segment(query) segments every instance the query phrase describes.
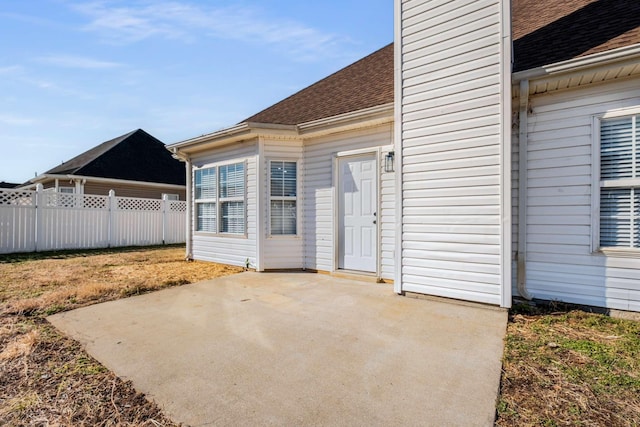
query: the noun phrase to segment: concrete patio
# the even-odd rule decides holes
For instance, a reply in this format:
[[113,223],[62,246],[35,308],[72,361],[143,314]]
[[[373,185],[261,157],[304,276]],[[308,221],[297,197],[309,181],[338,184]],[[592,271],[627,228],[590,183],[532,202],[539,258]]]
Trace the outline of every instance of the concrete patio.
[[309,273],[253,273],[249,272],[66,312],[48,318],[56,327],[82,343],[90,354],[157,403],[171,419],[190,425],[443,425],[493,425],[507,313],[503,310],[479,306],[395,296],[390,285],[369,283]]

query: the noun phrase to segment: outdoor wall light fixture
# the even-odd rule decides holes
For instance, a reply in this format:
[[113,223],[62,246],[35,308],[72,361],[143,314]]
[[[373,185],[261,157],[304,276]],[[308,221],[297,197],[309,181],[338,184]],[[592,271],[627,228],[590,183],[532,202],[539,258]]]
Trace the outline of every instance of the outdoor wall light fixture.
[[394,151],[389,151],[385,156],[385,161],[384,168],[385,172],[394,172]]

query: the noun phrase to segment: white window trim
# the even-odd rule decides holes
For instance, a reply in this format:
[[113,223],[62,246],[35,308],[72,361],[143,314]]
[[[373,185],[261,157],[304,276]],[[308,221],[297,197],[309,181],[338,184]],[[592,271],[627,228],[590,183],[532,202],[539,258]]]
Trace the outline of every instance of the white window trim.
[[600,176],[601,170],[601,145],[600,141],[601,125],[602,120],[640,115],[640,106],[618,109],[592,116],[592,164],[591,207],[591,253],[608,255],[622,257],[640,257],[640,248],[622,247],[600,247],[600,188],[627,186],[637,186],[639,179],[622,179],[615,182],[609,181],[601,182]]
[[[197,167],[193,167],[193,203],[194,207],[193,212],[193,225],[194,233],[198,235],[205,235],[228,238],[240,238],[244,239],[248,238],[248,211],[247,207],[248,193],[248,164],[246,159],[242,160],[231,160],[215,163],[210,163]],[[220,167],[228,166],[234,164],[243,164],[244,176],[244,193],[243,197],[220,197]],[[235,233],[221,232],[222,224],[222,202],[233,202],[238,201],[243,202],[244,210],[244,233]],[[197,171],[211,168],[215,168],[216,178],[216,198],[196,199],[196,183],[195,176]],[[216,231],[204,231],[198,230],[197,205],[200,203],[215,203],[216,215]]]
[[[301,239],[301,202],[300,191],[301,187],[300,178],[300,158],[274,157],[272,158],[267,158],[267,171],[266,190],[268,206],[267,211],[267,235],[269,239]],[[296,163],[296,197],[275,197],[279,200],[292,200],[296,201],[296,234],[271,234],[271,202],[272,198],[271,193],[271,162],[292,162]]]

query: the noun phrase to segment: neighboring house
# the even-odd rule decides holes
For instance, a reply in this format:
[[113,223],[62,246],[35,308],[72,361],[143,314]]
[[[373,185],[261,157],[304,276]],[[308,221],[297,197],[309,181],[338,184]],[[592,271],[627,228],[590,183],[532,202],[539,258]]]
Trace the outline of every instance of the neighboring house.
[[0,183],[0,188],[10,189],[18,187],[20,184],[14,183],[10,183],[3,181],[1,182]]
[[577,0],[558,2],[550,0],[474,1],[396,0],[396,43],[381,50],[228,129],[171,145],[167,148],[186,161],[192,196],[192,235],[188,239],[188,255],[198,259],[253,266],[260,270],[296,268],[332,272],[357,272],[393,282],[396,293],[414,292],[510,307],[514,295],[627,310],[640,311],[640,190],[640,99],[640,2]]
[[103,143],[55,167],[20,186],[22,188],[33,188],[37,184],[42,184],[45,190],[82,194],[107,195],[112,188],[117,196],[160,199],[165,195],[171,199],[185,200],[185,172],[184,165],[172,157],[163,143],[143,130],[139,129]]

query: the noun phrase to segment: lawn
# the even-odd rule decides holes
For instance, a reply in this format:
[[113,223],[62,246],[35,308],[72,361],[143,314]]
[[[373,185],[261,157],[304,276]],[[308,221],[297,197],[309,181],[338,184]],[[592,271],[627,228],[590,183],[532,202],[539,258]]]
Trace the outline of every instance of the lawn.
[[123,382],[86,353],[76,342],[58,333],[45,319],[47,315],[87,305],[239,272],[239,268],[210,263],[184,261],[184,248],[167,247],[0,256],[0,425],[23,426],[29,425],[154,426],[173,426],[157,406],[135,391],[129,382]]
[[[85,352],[78,343],[59,334],[45,319],[47,315],[87,305],[238,272],[240,268],[201,262],[183,261],[184,249],[180,247],[165,247],[0,256],[0,425],[174,426],[157,406],[135,391],[129,382],[123,382]],[[497,407],[497,426],[640,426],[640,323],[556,306],[537,308],[517,305],[510,313],[505,345],[501,391]]]
[[497,409],[497,426],[640,426],[640,322],[619,319],[564,307],[553,306],[534,308],[526,306],[516,306],[510,313],[504,353],[501,393]]

